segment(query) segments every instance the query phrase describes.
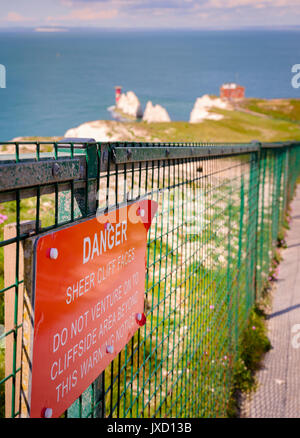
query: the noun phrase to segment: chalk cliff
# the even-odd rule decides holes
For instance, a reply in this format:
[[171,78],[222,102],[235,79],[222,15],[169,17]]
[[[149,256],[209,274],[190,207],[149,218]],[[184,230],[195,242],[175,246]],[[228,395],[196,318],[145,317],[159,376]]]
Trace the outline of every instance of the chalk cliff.
[[171,120],[168,113],[165,108],[160,105],[153,105],[151,101],[148,101],[144,112],[143,119],[143,120],[151,123],[154,122],[170,122]]
[[128,122],[126,123],[118,121],[113,121],[97,120],[84,123],[76,127],[69,129],[64,135],[64,137],[75,138],[93,138],[97,141],[105,142],[106,141],[135,141],[141,138],[148,142],[154,136],[148,132],[142,124],[135,122]]
[[90,121],[92,122],[87,122],[80,125],[74,128],[69,129],[64,136],[66,138],[93,138],[97,141],[110,141],[111,139],[109,135],[109,130],[106,123],[101,121]]
[[126,114],[135,118],[142,118],[143,116],[143,111],[139,100],[134,92],[130,91],[126,92],[128,93],[123,93],[121,94],[116,106],[117,110],[119,110],[125,114]]
[[223,115],[211,112],[211,109],[214,108],[227,109],[227,110],[231,109],[231,105],[219,98],[213,98],[208,95],[204,95],[204,96],[197,98],[192,111],[190,114],[190,123],[199,123],[206,119],[215,120],[221,120],[223,117]]

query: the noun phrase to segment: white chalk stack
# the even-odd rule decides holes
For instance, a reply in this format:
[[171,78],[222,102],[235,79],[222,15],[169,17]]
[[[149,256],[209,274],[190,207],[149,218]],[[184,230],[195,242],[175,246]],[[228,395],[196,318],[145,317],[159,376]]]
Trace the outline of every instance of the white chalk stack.
[[160,105],[153,105],[151,101],[148,101],[145,110],[143,117],[143,120],[149,122],[149,123],[158,122],[170,122],[171,120],[168,113],[165,108]]
[[138,98],[134,92],[132,91],[128,91],[127,93],[123,93],[121,94],[117,103],[116,108],[126,114],[135,118],[142,118],[143,116],[143,112],[142,107]]
[[229,104],[223,100],[219,98],[213,98],[208,95],[204,95],[204,96],[197,98],[192,111],[190,115],[190,123],[199,123],[206,119],[213,120],[221,120],[224,115],[211,112],[212,107],[213,108],[226,109],[230,109]]

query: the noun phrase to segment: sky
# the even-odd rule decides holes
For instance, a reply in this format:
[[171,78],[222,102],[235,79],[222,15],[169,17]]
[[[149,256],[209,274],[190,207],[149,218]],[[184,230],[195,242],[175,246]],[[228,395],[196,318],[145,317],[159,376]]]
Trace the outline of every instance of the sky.
[[0,0],[1,13],[0,18],[0,28],[20,28],[25,27],[34,28],[38,27],[55,29],[63,27],[129,28],[165,28],[178,29],[182,28],[201,29],[229,29],[255,27],[269,27],[273,28],[295,26],[300,26],[300,0],[8,0]]

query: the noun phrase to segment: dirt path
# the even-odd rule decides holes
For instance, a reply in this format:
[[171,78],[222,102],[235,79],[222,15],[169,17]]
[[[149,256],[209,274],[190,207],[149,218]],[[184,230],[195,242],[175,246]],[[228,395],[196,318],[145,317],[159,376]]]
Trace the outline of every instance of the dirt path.
[[273,348],[265,356],[262,368],[257,374],[258,382],[258,389],[250,398],[243,403],[242,410],[242,418],[300,418],[300,187],[299,185],[291,205],[292,209],[291,214],[292,219],[290,229],[287,234],[287,248],[283,253],[283,260],[279,266],[279,275],[276,289],[273,297],[272,308],[268,317],[269,337]]

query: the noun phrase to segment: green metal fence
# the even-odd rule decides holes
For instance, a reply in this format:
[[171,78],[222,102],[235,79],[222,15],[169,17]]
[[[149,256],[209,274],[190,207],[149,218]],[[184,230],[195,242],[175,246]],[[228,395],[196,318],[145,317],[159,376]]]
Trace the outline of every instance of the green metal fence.
[[0,265],[1,273],[0,296],[0,416],[19,417],[22,392],[20,388],[23,321],[22,317],[24,280],[23,245],[27,238],[95,214],[110,207],[145,196],[158,202],[158,211],[148,232],[145,310],[148,319],[114,361],[63,415],[70,417],[221,417],[226,415],[232,380],[233,365],[239,356],[239,342],[254,303],[266,286],[274,253],[300,171],[300,143],[200,144],[97,143],[88,139],[56,143],[2,143],[0,159]]

